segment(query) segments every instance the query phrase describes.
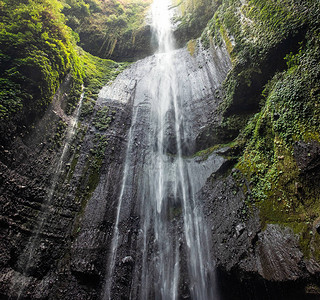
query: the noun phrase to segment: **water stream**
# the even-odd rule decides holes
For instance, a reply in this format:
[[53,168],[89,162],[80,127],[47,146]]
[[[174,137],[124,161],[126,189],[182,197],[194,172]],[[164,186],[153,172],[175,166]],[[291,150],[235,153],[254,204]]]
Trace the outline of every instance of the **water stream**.
[[[136,94],[134,98],[132,123],[128,136],[128,143],[121,189],[117,208],[109,259],[107,263],[107,274],[102,299],[118,299],[116,278],[119,266],[135,260],[136,264],[132,274],[130,293],[130,299],[180,299],[183,294],[188,295],[193,299],[218,299],[215,287],[214,267],[209,256],[209,237],[202,218],[201,208],[196,197],[197,184],[196,175],[184,155],[191,152],[194,146],[189,137],[193,126],[186,117],[184,93],[189,89],[182,80],[188,72],[186,65],[175,46],[171,23],[172,13],[169,8],[171,0],[155,0],[151,7],[153,37],[158,49],[154,57],[149,60],[148,75],[141,80],[136,79]],[[134,250],[123,250],[127,234],[123,228],[130,208],[140,221],[136,235],[134,258],[128,254]],[[111,98],[111,91],[104,93],[104,98]],[[138,202],[132,209],[133,201]]]
[[12,290],[17,290],[17,299],[21,298],[24,291],[29,284],[30,278],[25,276],[32,274],[33,270],[37,268],[37,261],[39,258],[36,253],[41,252],[42,243],[41,234],[45,224],[50,216],[51,212],[51,208],[50,206],[62,171],[65,165],[66,156],[69,150],[73,138],[75,134],[81,108],[84,96],[84,91],[80,97],[78,105],[73,115],[70,119],[65,138],[64,143],[60,157],[56,161],[50,186],[45,199],[42,205],[43,209],[40,211],[34,231],[19,258],[18,264],[21,270],[22,276],[17,277],[12,287]]

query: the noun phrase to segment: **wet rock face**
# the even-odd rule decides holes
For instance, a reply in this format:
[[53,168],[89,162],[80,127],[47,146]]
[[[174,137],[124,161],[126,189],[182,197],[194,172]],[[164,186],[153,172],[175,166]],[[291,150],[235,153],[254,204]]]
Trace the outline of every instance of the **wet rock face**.
[[[110,55],[110,50],[106,45],[104,36],[100,37],[95,36],[96,32],[80,32],[81,45],[83,49],[94,55],[99,57],[111,59],[117,61],[135,61],[139,59],[142,59],[150,55],[155,51],[151,43],[151,29],[149,25],[141,27],[138,31],[129,30],[125,32],[122,36],[118,38],[114,49]],[[93,39],[93,35],[95,38]]]
[[[52,173],[61,153],[61,147],[52,148],[51,138],[56,134],[57,123],[69,121],[59,106],[64,89],[60,94],[49,111],[32,132],[24,137],[17,137],[11,146],[1,148],[0,176],[1,182],[0,211],[0,255],[0,298],[43,299],[100,299],[104,293],[106,276],[109,266],[107,262],[112,253],[112,240],[127,151],[130,157],[129,167],[135,175],[128,178],[127,189],[123,198],[124,207],[119,214],[119,242],[114,272],[112,294],[113,299],[129,298],[133,295],[141,295],[140,287],[131,283],[140,280],[143,261],[140,246],[143,242],[142,206],[137,186],[142,186],[143,171],[140,167],[148,155],[148,135],[151,129],[149,97],[146,88],[150,83],[150,75],[155,63],[155,55],[134,64],[120,75],[111,86],[106,86],[101,92],[95,108],[93,119],[85,120],[73,146],[76,150],[69,150],[50,204],[46,202],[53,177]],[[192,188],[197,195],[199,204],[203,206],[206,222],[210,231],[210,250],[211,260],[216,262],[222,294],[225,299],[293,299],[302,299],[307,281],[320,273],[320,265],[304,257],[300,251],[298,238],[288,229],[270,224],[261,229],[258,209],[246,206],[244,195],[233,175],[239,171],[231,169],[235,163],[224,158],[227,149],[221,149],[207,157],[199,156],[185,158],[186,167],[194,178]],[[177,64],[177,71],[181,81],[179,94],[183,99],[181,108],[182,154],[189,155],[220,142],[223,137],[209,133],[220,124],[221,117],[217,112],[222,100],[220,96],[221,85],[230,67],[230,62],[224,49],[218,49],[214,52],[204,51],[200,48],[195,56],[190,56],[186,49],[177,50],[175,55],[184,61],[184,66]],[[175,196],[169,179],[165,186],[168,197],[167,216],[171,224],[167,233],[175,237],[181,253],[179,292],[185,300],[192,297],[186,261],[188,249],[183,233],[184,220],[181,216],[181,190]],[[294,155],[302,173],[311,177],[318,172],[320,147],[316,142],[307,143],[297,142],[294,148]],[[176,117],[169,109],[165,127],[169,138],[165,141],[169,161],[177,154],[176,133],[173,124]],[[159,250],[153,232],[148,232],[146,259],[151,260]],[[106,109],[113,114],[109,125],[104,127],[96,125],[97,112]],[[132,118],[136,119],[131,148],[126,150]],[[156,264],[150,266],[150,281],[156,276]],[[148,295],[152,298],[159,296],[159,291],[153,288]],[[101,141],[107,142],[107,147],[99,148]],[[33,248],[31,260],[28,256],[29,252],[24,250]],[[249,185],[243,178],[242,184]]]
[[[11,144],[6,144],[1,150],[0,174],[1,178],[0,215],[1,222],[0,231],[1,238],[0,242],[1,264],[0,295],[4,297],[10,296],[14,299],[25,294],[20,288],[20,284],[29,282],[28,297],[31,298],[43,293],[43,298],[47,296],[46,290],[53,281],[50,271],[56,259],[60,257],[65,249],[65,240],[77,208],[71,203],[56,199],[54,205],[47,207],[45,202],[53,175],[52,170],[56,162],[55,151],[59,151],[57,146],[58,140],[50,140],[57,133],[61,134],[64,130],[68,118],[58,108],[58,103],[63,105],[66,100],[65,94],[70,88],[68,77],[58,91],[52,104],[44,116],[32,130],[14,138]],[[39,217],[45,209],[50,211],[50,218],[43,218]],[[30,252],[25,249],[31,249],[35,259],[29,260]],[[41,230],[37,231],[37,227],[41,222]],[[42,287],[37,286],[42,279]],[[31,243],[33,237],[39,237]],[[29,248],[32,243],[33,247]]]
[[[117,216],[119,222],[117,226],[116,255],[114,262],[113,276],[108,279],[108,267],[106,270],[101,295],[107,290],[113,300],[125,297],[140,298],[143,293],[152,298],[160,296],[161,292],[157,286],[162,266],[158,266],[159,252],[163,250],[163,241],[155,241],[155,229],[150,226],[156,214],[152,205],[154,195],[153,188],[148,182],[152,182],[153,170],[157,165],[151,157],[162,147],[166,156],[163,163],[171,167],[177,159],[177,134],[182,142],[181,149],[183,155],[194,154],[195,148],[189,141],[195,142],[196,137],[208,124],[216,121],[219,117],[216,112],[221,100],[215,95],[215,90],[220,88],[231,62],[222,48],[217,50],[223,59],[217,60],[213,59],[214,54],[209,51],[199,51],[193,58],[186,49],[179,49],[172,54],[172,62],[177,70],[177,78],[170,78],[177,81],[177,90],[167,89],[165,93],[169,99],[177,99],[177,105],[170,101],[162,103],[151,102],[161,99],[152,93],[161,93],[157,84],[159,79],[157,71],[162,60],[165,68],[166,57],[162,54],[149,57],[136,63],[119,75],[111,86],[107,86],[100,92],[99,105],[107,105],[118,102],[126,106],[133,102],[131,128],[127,136],[127,159],[123,178],[117,180],[125,184],[121,193],[121,205],[119,211],[115,212],[118,202],[114,202],[112,207],[106,207],[109,211],[108,216],[114,221]],[[181,295],[190,296],[192,292],[188,288],[188,266],[186,262],[188,249],[183,232],[182,199],[182,190],[175,186],[174,167],[166,169],[168,181],[163,184],[167,199],[163,203],[161,218],[168,236],[175,244],[180,241],[179,253],[183,256],[181,265],[184,270],[179,283]],[[214,169],[224,161],[214,156],[207,161],[190,158],[186,163],[186,168],[190,168],[196,182],[194,188],[198,190],[203,185]],[[109,200],[106,181],[102,179],[88,204],[83,219],[88,223],[82,227],[98,226],[96,215],[89,213],[93,202],[100,207],[105,196]],[[106,259],[109,265],[113,251],[113,241],[109,237],[106,241]],[[162,128],[154,118],[162,118],[161,112],[165,112],[163,118],[164,140],[155,138],[161,134]],[[172,252],[166,264],[173,264],[175,256]],[[82,249],[77,249],[73,255],[75,259]],[[118,182],[118,195],[114,200],[119,201],[120,186]],[[132,257],[129,263],[124,263],[125,257]],[[175,113],[174,105],[179,106],[179,114]],[[177,122],[181,132],[177,132]],[[148,278],[144,278],[144,274],[148,274]]]
[[294,157],[298,165],[298,166],[303,174],[308,174],[312,175],[310,177],[314,176],[315,174],[319,174],[320,166],[320,145],[317,141],[312,141],[307,143],[302,141],[299,141],[294,144]]
[[[58,116],[56,107],[49,111],[47,116],[36,126],[34,133],[29,135],[23,140],[19,138],[15,141],[13,149],[3,149],[8,155],[3,157],[1,164],[1,212],[1,235],[5,237],[0,242],[1,258],[1,276],[0,295],[4,297],[35,299],[33,298],[45,299],[49,297],[55,299],[94,299],[100,280],[106,266],[104,260],[107,242],[112,225],[114,208],[113,203],[118,197],[118,187],[122,174],[123,153],[126,133],[130,125],[130,102],[126,107],[116,104],[108,109],[112,111],[112,122],[104,133],[97,129],[94,124],[85,122],[67,153],[59,178],[50,203],[46,202],[50,191],[53,174],[61,154],[61,146],[51,150],[52,143],[48,141],[56,134],[56,124],[66,116],[62,113]],[[93,198],[92,203],[88,207],[90,217],[84,220],[85,229],[82,230],[80,222],[88,193],[91,186],[90,177],[95,176],[94,173],[88,174],[88,169],[94,168],[92,155],[96,150],[97,137],[104,136],[103,141],[107,139],[110,146],[105,149],[105,153],[95,154],[104,156],[101,169],[101,184],[106,187],[107,195],[100,194],[98,189],[96,196],[100,201],[97,207],[97,198]],[[101,109],[98,104],[96,110]],[[74,243],[75,236],[79,236]]]
[[[120,42],[116,44],[115,48],[110,58],[116,61],[135,61],[139,59],[142,59],[150,55],[154,52],[154,48],[150,42],[151,38],[151,31],[150,26],[143,26],[137,33],[129,32],[125,33]],[[133,38],[134,35],[134,40]]]
[[[314,260],[310,260],[303,255],[300,249],[299,238],[291,229],[277,225],[269,224],[265,228],[261,228],[258,210],[253,207],[247,207],[245,203],[245,197],[234,178],[234,174],[239,171],[229,169],[230,175],[224,169],[223,176],[217,171],[218,176],[212,176],[199,192],[199,197],[204,202],[205,216],[212,233],[212,259],[216,259],[221,289],[224,299],[262,299],[302,299],[314,299],[306,291],[309,280],[314,280],[319,273],[320,267]],[[230,289],[231,282],[237,292],[233,293]],[[247,184],[244,180],[243,184]]]
[[305,263],[303,261],[303,255],[298,246],[298,239],[289,228],[282,228],[277,225],[268,225],[265,231],[259,234],[259,243],[257,246],[257,265],[259,274],[269,281],[276,281],[280,282],[292,280],[293,281],[298,279],[304,276]]
[[204,208],[207,221],[212,234],[212,254],[217,260],[217,264],[229,271],[236,266],[243,260],[248,258],[253,250],[257,240],[257,236],[261,229],[257,212],[253,216],[248,219],[247,215],[249,212],[244,202],[244,196],[242,191],[234,180],[232,176],[228,176],[225,178],[217,178],[219,179],[210,178],[204,187],[200,190],[199,195],[200,199],[204,202]]
[[[225,79],[227,74],[231,67],[231,63],[227,51],[223,48],[218,48],[209,50],[205,50],[198,44],[196,53],[192,57],[186,49],[180,49],[175,51],[173,63],[179,76],[179,90],[174,92],[178,97],[183,106],[178,109],[184,114],[178,117],[182,120],[180,124],[181,132],[182,149],[184,155],[190,155],[200,150],[205,149],[218,143],[227,141],[229,137],[223,137],[223,131],[214,131],[221,124],[221,116],[217,110],[223,99],[221,94],[222,84]],[[147,100],[147,95],[151,92],[147,89],[153,84],[151,81],[153,77],[152,70],[156,63],[156,56],[150,56],[136,63],[118,77],[116,85],[112,86],[113,91],[108,94],[109,99],[116,99],[126,104],[130,95],[127,89],[132,89],[138,84],[134,97],[135,97],[137,105]],[[176,120],[172,109],[168,111],[167,122],[165,125],[168,136],[166,144],[168,153],[175,154],[177,151],[175,141],[176,141],[174,123]],[[105,87],[100,94],[102,101],[107,100],[105,96],[110,87]]]
[[[110,123],[104,131],[99,130],[91,120],[84,120],[66,150],[63,161],[60,161],[70,117],[66,116],[62,108],[68,92],[68,81],[60,89],[44,117],[38,122],[33,130],[22,137],[16,137],[11,144],[1,148],[0,176],[1,180],[0,213],[1,233],[0,248],[0,298],[43,299],[95,299],[101,277],[105,270],[105,248],[112,223],[112,208],[109,212],[105,206],[112,207],[112,202],[118,197],[116,187],[121,179],[124,146],[126,133],[130,125],[131,110],[130,104],[125,107],[118,104],[108,108],[111,114]],[[82,230],[80,221],[83,215],[83,209],[100,172],[103,179],[102,184],[108,183],[109,192],[108,196],[109,202],[105,202],[106,198],[101,199],[100,205],[104,205],[99,211],[95,204],[90,213],[96,221],[86,225],[86,230]],[[55,179],[58,164],[62,165]],[[101,170],[95,169],[98,161]],[[103,149],[107,142],[110,146]],[[101,109],[98,104],[95,111]],[[98,219],[98,210],[102,217]],[[56,185],[52,184],[56,179]],[[102,155],[103,161],[99,160]]]

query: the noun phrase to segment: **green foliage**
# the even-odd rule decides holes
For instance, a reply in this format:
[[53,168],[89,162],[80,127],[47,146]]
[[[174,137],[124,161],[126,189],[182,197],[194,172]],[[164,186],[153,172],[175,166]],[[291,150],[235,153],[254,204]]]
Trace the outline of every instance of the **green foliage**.
[[[283,1],[261,0],[253,0],[244,2],[236,0],[224,0],[216,12],[214,17],[209,23],[202,37],[203,40],[209,39],[220,45],[224,41],[227,45],[231,55],[241,65],[251,61],[258,62],[268,54],[268,50],[276,45],[281,41],[295,34],[305,26],[311,24],[316,25],[320,10],[319,5],[316,1],[295,1],[287,0]],[[229,48],[228,44],[230,40],[234,41],[234,47]]]
[[114,50],[117,45],[124,45],[128,48],[133,47],[136,32],[144,25],[144,19],[146,11],[152,1],[148,0],[123,1],[111,0],[103,1],[93,0],[61,0],[64,4],[63,12],[67,18],[67,25],[71,27],[80,37],[80,45],[87,51],[95,55],[102,57],[109,57],[113,54]]
[[195,53],[197,48],[197,41],[195,40],[191,40],[187,43],[187,47],[189,52],[191,56],[194,56]]
[[57,125],[56,132],[55,130],[55,135],[51,138],[49,139],[50,145],[50,146],[49,150],[51,151],[56,150],[62,146],[62,143],[65,136],[65,129],[67,128],[67,124],[63,121],[61,119]]
[[[278,223],[292,227],[294,231],[300,235],[301,247],[307,256],[313,255],[319,259],[320,254],[310,250],[319,247],[319,240],[312,238],[312,225],[320,216],[320,211],[317,203],[319,192],[318,187],[302,175],[293,154],[293,146],[296,141],[315,141],[320,142],[320,71],[318,67],[319,63],[319,39],[312,30],[307,36],[308,42],[295,55],[291,52],[285,56],[288,68],[286,71],[276,74],[263,91],[263,95],[266,99],[260,112],[256,114],[242,134],[241,138],[247,141],[245,150],[237,166],[251,184],[251,193],[248,199],[249,203],[258,205],[261,212],[262,223]],[[303,192],[299,192],[298,187],[302,187]]]
[[[99,182],[100,176],[100,171],[103,161],[105,157],[105,153],[107,148],[109,139],[106,136],[96,132],[92,140],[92,147],[89,151],[89,153],[87,156],[87,161],[82,173],[79,184],[77,188],[76,194],[76,198],[85,204],[86,202],[91,196],[97,186]],[[74,160],[75,165],[78,158],[75,155]]]
[[94,146],[90,151],[91,156],[92,154],[93,160],[91,160],[91,167],[95,168],[96,169],[100,168],[100,165],[105,156],[105,152],[108,144],[109,139],[104,135],[97,133],[94,138]]
[[109,107],[105,106],[104,107],[97,111],[95,116],[94,119],[93,124],[98,130],[102,131],[107,129],[114,118],[114,113],[113,113],[109,111]]
[[0,120],[5,120],[12,116],[18,112],[22,109],[22,105],[23,99],[20,89],[20,85],[9,80],[4,78],[0,78],[0,86],[2,87],[0,93]]
[[[52,1],[28,0],[22,2],[6,0],[1,2],[0,27],[0,82],[1,86],[0,95],[0,123],[5,126],[9,123],[19,127],[30,124],[46,110],[60,84],[67,74],[72,75],[71,88],[68,94],[67,113],[71,114],[78,102],[82,84],[86,85],[84,107],[87,112],[81,115],[90,115],[93,111],[94,103],[102,86],[114,78],[122,70],[128,65],[124,63],[118,64],[110,60],[105,60],[92,56],[76,46],[78,35],[65,25],[66,19],[61,10],[80,18],[87,18],[102,5],[100,1],[87,2],[71,0],[62,3],[56,0]],[[118,12],[122,8],[115,3]],[[97,3],[95,8],[90,7],[92,3]]]
[[[201,36],[202,44],[208,47],[212,45],[224,45],[230,55],[233,67],[224,84],[224,99],[220,109],[223,116],[221,127],[227,132],[235,133],[230,141],[240,132],[234,143],[233,148],[243,149],[237,167],[248,184],[240,186],[248,196],[246,204],[250,207],[258,205],[263,226],[269,223],[276,223],[291,227],[300,237],[301,247],[305,255],[320,259],[320,239],[314,231],[314,224],[320,220],[320,211],[318,203],[320,191],[317,185],[300,170],[293,154],[296,141],[313,141],[320,142],[320,71],[319,67],[320,53],[320,8],[319,1],[297,1],[251,0],[247,1],[233,0],[224,0],[219,3]],[[195,3],[191,0],[187,3]]]
[[91,98],[96,99],[100,90],[107,82],[111,81],[124,69],[128,66],[128,63],[117,63],[111,60],[106,59],[102,59],[94,56],[86,52],[81,49],[78,49],[85,75],[84,82],[86,88],[86,96]]
[[1,2],[2,10],[0,17],[0,79],[1,83],[0,102],[0,117],[2,122],[9,119],[33,117],[43,112],[50,102],[62,79],[71,72],[73,79],[74,88],[78,88],[81,81],[82,75],[77,57],[73,47],[74,41],[71,31],[64,23],[64,17],[60,12],[62,6],[57,0],[49,1],[30,0],[21,2],[5,0]]
[[128,63],[117,63],[111,60],[106,59],[102,59],[94,56],[86,52],[81,49],[77,49],[80,56],[83,70],[85,75],[84,79],[85,91],[85,96],[82,107],[81,112],[80,118],[83,119],[87,117],[91,116],[94,110],[95,102],[102,87],[115,78],[122,70],[128,66]]
[[[299,42],[303,41],[306,28],[317,28],[319,25],[319,17],[320,9],[317,1],[294,1],[288,0],[284,1],[260,0],[243,1],[235,0],[224,0],[221,4],[208,24],[201,37],[202,42],[208,47],[210,43],[218,45],[225,44],[228,51],[231,57],[234,67],[225,84],[228,100],[224,105],[224,110],[227,111],[234,100],[244,97],[245,101],[255,101],[257,96],[256,92],[264,85],[277,69],[281,71],[285,67],[284,63],[279,60],[291,51],[295,52]],[[257,90],[250,94],[243,95],[243,91],[249,83],[256,81]],[[264,76],[259,76],[258,72],[263,72]],[[272,54],[276,59],[270,58]],[[272,65],[274,70],[270,69]]]
[[182,15],[175,20],[178,24],[178,28],[176,33],[176,37],[180,43],[186,43],[188,40],[198,38],[202,31],[205,27],[210,19],[213,15],[217,8],[220,4],[221,0],[200,0],[196,1],[192,0],[174,0],[174,7],[178,7]]

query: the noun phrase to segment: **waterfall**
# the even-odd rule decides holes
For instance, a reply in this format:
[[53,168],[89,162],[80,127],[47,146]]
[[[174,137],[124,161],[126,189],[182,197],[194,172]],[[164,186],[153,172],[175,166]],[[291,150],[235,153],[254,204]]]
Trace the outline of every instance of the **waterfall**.
[[21,274],[24,276],[16,277],[11,289],[17,291],[17,299],[23,298],[23,293],[30,281],[29,275],[32,274],[32,270],[37,268],[37,262],[41,258],[37,257],[39,251],[41,251],[41,235],[45,225],[52,212],[51,210],[51,206],[55,190],[58,184],[59,178],[63,170],[66,158],[68,152],[73,138],[76,132],[76,126],[78,122],[80,112],[84,96],[84,92],[82,92],[78,105],[70,119],[65,138],[61,154],[56,161],[50,186],[48,190],[47,195],[42,205],[43,210],[39,212],[34,231],[19,258],[18,263],[21,269]]
[[[130,273],[129,293],[131,299],[177,299],[186,294],[193,299],[218,299],[215,287],[214,267],[209,256],[209,237],[196,196],[197,186],[196,174],[184,156],[192,151],[194,142],[190,138],[193,125],[188,119],[184,101],[187,94],[195,93],[185,81],[188,71],[185,61],[175,49],[175,43],[172,31],[170,0],[155,0],[151,7],[153,40],[158,47],[154,56],[136,64],[141,76],[135,78],[135,93],[133,101],[132,123],[127,137],[128,141],[122,181],[116,213],[102,299],[121,299],[121,294],[117,280],[122,268]],[[100,98],[109,101],[114,97],[114,90],[119,91],[119,86],[116,88],[108,87],[101,92]],[[126,223],[134,219],[138,219],[133,239],[131,238],[133,229],[128,229]],[[206,79],[212,86],[215,84],[210,76],[205,73]],[[119,77],[118,84],[125,81]],[[123,278],[129,275],[124,273]]]

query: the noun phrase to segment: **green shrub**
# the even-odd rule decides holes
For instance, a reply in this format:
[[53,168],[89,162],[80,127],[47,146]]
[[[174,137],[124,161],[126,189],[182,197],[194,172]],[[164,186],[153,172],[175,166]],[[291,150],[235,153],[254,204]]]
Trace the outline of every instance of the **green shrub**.
[[0,79],[1,83],[0,104],[1,110],[0,121],[4,121],[9,119],[33,117],[40,114],[45,110],[63,79],[68,73],[72,74],[74,87],[78,90],[82,80],[82,73],[77,55],[74,49],[75,42],[71,30],[66,26],[64,17],[61,13],[62,5],[58,0],[31,0],[19,1],[5,0],[1,2],[0,29]]

